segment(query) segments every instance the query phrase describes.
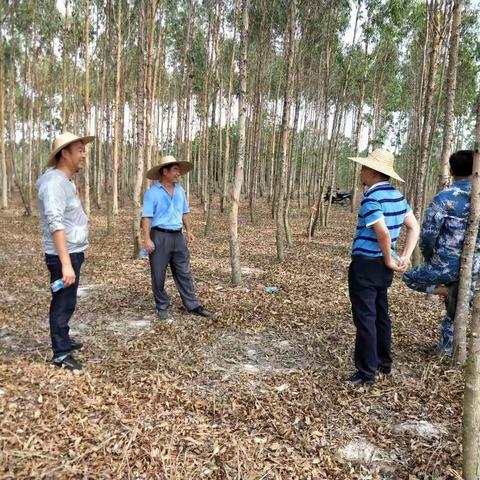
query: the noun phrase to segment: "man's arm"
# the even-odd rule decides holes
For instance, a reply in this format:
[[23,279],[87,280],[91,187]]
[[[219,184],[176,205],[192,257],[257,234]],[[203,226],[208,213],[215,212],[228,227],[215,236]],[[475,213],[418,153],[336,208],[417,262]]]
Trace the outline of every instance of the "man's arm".
[[190,217],[189,213],[184,213],[182,217],[183,225],[184,225],[187,236],[188,242],[192,242],[196,239],[195,238],[191,229]]
[[76,279],[76,275],[72,266],[70,256],[68,252],[67,245],[67,241],[66,237],[65,230],[56,230],[52,235],[56,251],[62,265],[62,275],[63,287],[66,288],[74,284]]
[[390,233],[386,225],[383,217],[375,222],[372,227],[376,235],[379,246],[383,254],[384,262],[386,266],[392,270],[397,272],[402,273],[406,270],[406,265],[400,265],[392,258],[391,253],[391,240]]
[[437,194],[429,206],[425,211],[420,241],[420,249],[426,261],[430,260],[433,255],[437,240],[445,220],[446,214],[444,206]]
[[408,265],[410,259],[419,237],[420,229],[418,222],[413,213],[407,214],[404,220],[404,224],[407,229],[406,239],[403,251],[401,255],[401,259],[405,265]]
[[144,245],[146,250],[149,254],[153,252],[155,248],[150,236],[151,226],[151,218],[149,217],[143,217],[142,220],[142,227],[144,238]]

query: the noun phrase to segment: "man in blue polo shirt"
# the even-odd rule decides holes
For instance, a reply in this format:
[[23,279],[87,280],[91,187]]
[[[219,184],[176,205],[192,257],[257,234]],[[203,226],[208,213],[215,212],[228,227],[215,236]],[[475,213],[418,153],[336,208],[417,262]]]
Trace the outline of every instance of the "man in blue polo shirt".
[[153,292],[158,314],[161,319],[170,320],[171,316],[168,310],[171,301],[164,288],[167,265],[170,265],[171,272],[185,308],[191,313],[204,317],[212,316],[199,302],[195,293],[190,267],[189,251],[182,230],[184,225],[189,243],[194,240],[189,219],[189,209],[185,191],[178,183],[180,176],[193,169],[191,162],[177,161],[173,156],[164,156],[158,165],[149,170],[146,175],[148,179],[160,181],[155,183],[145,192],[143,205],[142,222],[145,248],[149,254]]
[[[350,159],[362,165],[361,182],[368,189],[362,197],[357,226],[352,248],[352,259],[349,269],[348,280],[353,319],[356,329],[356,337],[354,359],[357,371],[343,380],[356,385],[373,384],[377,371],[388,376],[391,372],[391,322],[389,317],[387,292],[393,280],[393,272],[403,273],[406,269],[419,235],[419,226],[410,207],[402,194],[389,183],[390,177],[403,182],[394,169],[394,155],[384,149],[376,149],[366,157],[354,157]],[[403,225],[407,228],[405,245],[401,255],[397,257],[393,250]]]

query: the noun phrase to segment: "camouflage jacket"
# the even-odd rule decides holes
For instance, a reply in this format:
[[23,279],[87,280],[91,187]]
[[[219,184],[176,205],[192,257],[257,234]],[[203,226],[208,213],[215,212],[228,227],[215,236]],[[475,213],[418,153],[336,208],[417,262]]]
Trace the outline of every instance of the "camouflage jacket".
[[[470,204],[471,179],[463,179],[455,181],[450,187],[443,190],[436,195],[425,212],[420,243],[420,248],[426,261],[445,268],[452,268],[458,272],[469,214]],[[476,247],[477,256],[480,249],[480,235]]]

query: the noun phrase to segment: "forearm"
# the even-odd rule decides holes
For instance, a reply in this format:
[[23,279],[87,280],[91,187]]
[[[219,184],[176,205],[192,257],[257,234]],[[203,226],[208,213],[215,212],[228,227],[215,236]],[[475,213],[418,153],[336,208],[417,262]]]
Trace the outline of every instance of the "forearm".
[[403,250],[402,257],[409,259],[411,256],[415,248],[418,238],[419,234],[419,230],[417,229],[408,229],[407,231],[404,248]]
[[383,254],[384,262],[388,264],[391,260],[391,239],[390,235],[387,230],[387,232],[382,232],[379,234],[377,234],[377,238],[379,246]]
[[64,230],[57,230],[51,234],[52,236],[57,254],[61,262],[62,266],[71,266],[71,261],[70,256],[68,252],[66,235]]
[[186,233],[192,233],[191,230],[191,226],[189,214],[183,214],[182,221],[183,219],[183,224],[185,228]]
[[145,218],[142,218],[142,228],[145,242],[150,240],[151,224],[151,218],[147,217],[143,217]]

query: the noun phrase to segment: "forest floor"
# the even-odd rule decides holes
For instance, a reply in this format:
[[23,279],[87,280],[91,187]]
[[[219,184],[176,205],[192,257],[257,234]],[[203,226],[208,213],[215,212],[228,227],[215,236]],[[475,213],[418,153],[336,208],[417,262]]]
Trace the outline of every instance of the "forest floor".
[[[42,256],[38,215],[23,218],[21,206],[0,214],[0,478],[5,479],[158,479],[460,479],[461,452],[462,376],[444,359],[425,356],[418,348],[435,342],[442,309],[440,301],[410,292],[397,277],[389,293],[393,323],[395,376],[364,389],[342,385],[340,378],[351,371],[354,333],[347,290],[347,270],[355,216],[343,207],[334,207],[331,227],[318,232],[310,244],[305,237],[308,212],[293,213],[294,246],[288,249],[284,264],[276,261],[274,223],[265,204],[257,209],[258,224],[251,225],[247,210],[241,212],[240,226],[243,275],[243,287],[233,288],[229,285],[228,216],[216,215],[211,236],[204,238],[201,206],[194,204],[192,220],[197,239],[190,249],[192,267],[200,299],[215,315],[211,321],[184,314],[171,279],[166,286],[172,294],[174,322],[163,322],[155,317],[147,259],[132,259],[131,216],[125,211],[117,218],[113,233],[107,236],[105,214],[92,211],[90,247],[82,272],[77,311],[71,322],[73,336],[86,344],[78,356],[86,367],[78,375],[52,367],[48,328],[49,280]],[[262,286],[278,286],[278,293],[264,292]]]

